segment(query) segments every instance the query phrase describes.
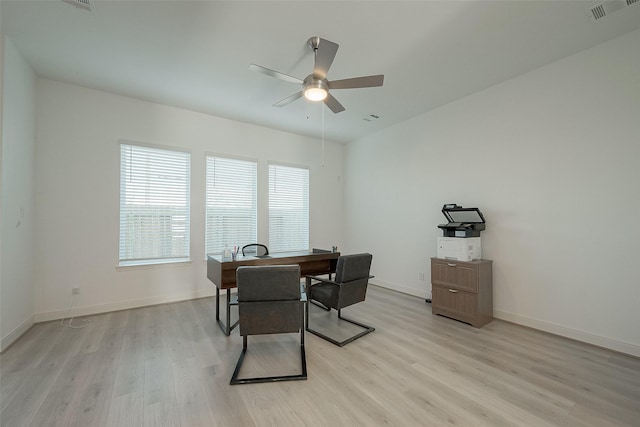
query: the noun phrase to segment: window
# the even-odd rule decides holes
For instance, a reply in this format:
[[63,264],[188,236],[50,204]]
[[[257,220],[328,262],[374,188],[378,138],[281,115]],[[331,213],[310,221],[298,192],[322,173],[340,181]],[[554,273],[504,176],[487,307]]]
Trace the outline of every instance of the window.
[[279,252],[303,250],[308,250],[309,246],[309,169],[269,164],[269,252]]
[[120,199],[120,225],[119,266],[188,261],[190,256],[190,153],[135,145],[121,144]]
[[236,245],[242,245],[257,242],[257,162],[218,157],[206,156],[206,242],[205,249],[207,254],[213,254],[222,253],[227,245],[230,249]]

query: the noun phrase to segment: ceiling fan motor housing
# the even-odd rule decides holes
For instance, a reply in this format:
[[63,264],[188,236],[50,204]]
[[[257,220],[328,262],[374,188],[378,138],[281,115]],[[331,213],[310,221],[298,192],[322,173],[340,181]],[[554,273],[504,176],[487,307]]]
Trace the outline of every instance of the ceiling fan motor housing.
[[303,91],[313,88],[323,89],[328,92],[329,86],[328,88],[328,83],[327,79],[320,79],[313,76],[315,75],[311,74],[305,78],[303,82]]

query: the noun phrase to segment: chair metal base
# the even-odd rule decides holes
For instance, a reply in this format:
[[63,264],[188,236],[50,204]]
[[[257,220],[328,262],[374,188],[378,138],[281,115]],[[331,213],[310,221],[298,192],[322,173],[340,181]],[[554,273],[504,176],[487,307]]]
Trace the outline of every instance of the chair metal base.
[[[370,326],[348,318],[343,317],[341,314],[341,310],[338,310],[338,318],[363,328],[366,329],[360,333],[353,336],[345,340],[341,341],[336,340],[322,333],[312,329],[309,326],[309,320],[307,316],[306,328],[307,331],[315,335],[328,341],[337,346],[341,347],[365,335],[375,331],[375,328]],[[307,315],[308,317],[308,307],[307,309]]]
[[239,373],[244,360],[245,355],[247,351],[247,336],[243,336],[243,348],[230,382],[230,385],[259,383],[301,380],[307,380],[307,374],[306,359],[304,343],[303,341],[300,346],[301,362],[302,371],[301,374],[278,376],[243,378],[238,378]]

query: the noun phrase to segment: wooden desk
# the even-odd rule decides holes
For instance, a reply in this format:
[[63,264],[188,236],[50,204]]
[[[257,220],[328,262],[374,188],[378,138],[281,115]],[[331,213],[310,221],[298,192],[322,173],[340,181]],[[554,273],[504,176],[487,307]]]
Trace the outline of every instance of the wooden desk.
[[[239,256],[235,261],[222,259],[220,255],[207,257],[207,277],[216,287],[216,320],[227,336],[239,322],[230,325],[230,313],[231,299],[229,290],[236,287],[236,269],[241,266],[288,265],[296,264],[300,266],[301,277],[308,275],[322,275],[335,273],[340,252],[334,252],[298,251],[298,252],[277,253],[266,256]],[[220,290],[226,290],[226,324],[219,319],[219,308]]]

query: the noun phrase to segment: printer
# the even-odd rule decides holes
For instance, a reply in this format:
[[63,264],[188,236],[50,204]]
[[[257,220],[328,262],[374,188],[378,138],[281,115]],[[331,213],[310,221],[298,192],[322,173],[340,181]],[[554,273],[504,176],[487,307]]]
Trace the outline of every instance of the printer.
[[448,222],[447,224],[441,224],[437,227],[443,230],[443,237],[480,237],[480,232],[485,229],[485,220],[482,214],[478,208],[464,208],[455,204],[445,204],[441,210]]
[[443,206],[442,212],[447,219],[448,223],[437,225],[443,232],[443,237],[438,237],[437,248],[437,258],[448,259],[462,261],[469,261],[482,258],[482,250],[480,232],[485,229],[485,221],[483,216],[478,208],[464,208],[455,204],[447,204]]

